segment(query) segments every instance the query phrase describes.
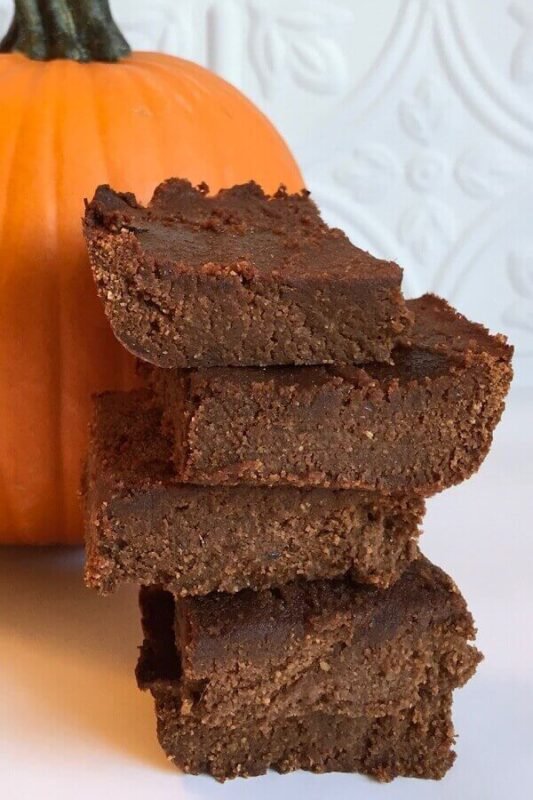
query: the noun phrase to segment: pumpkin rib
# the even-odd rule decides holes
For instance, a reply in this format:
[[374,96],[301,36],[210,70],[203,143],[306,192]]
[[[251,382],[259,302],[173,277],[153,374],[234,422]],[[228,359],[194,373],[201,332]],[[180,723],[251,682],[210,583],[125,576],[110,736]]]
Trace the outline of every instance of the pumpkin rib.
[[[153,137],[154,141],[160,143],[161,139],[161,127],[159,123],[159,111],[155,104],[160,104],[161,99],[166,99],[160,87],[153,80],[151,75],[144,69],[139,73],[133,70],[134,64],[132,61],[125,64],[125,73],[128,79],[132,96],[138,102],[139,96],[149,112],[145,117],[146,120],[150,119],[150,133]],[[164,151],[159,145],[153,149],[151,154],[157,161],[157,165],[156,174],[165,174],[165,161],[162,155]],[[139,85],[139,77],[143,81],[143,86]]]
[[[15,167],[15,156],[20,146],[20,137],[24,128],[24,124],[31,112],[31,103],[27,99],[35,94],[35,86],[39,81],[40,76],[35,63],[31,62],[32,69],[27,69],[27,79],[25,89],[17,84],[16,100],[21,111],[20,115],[13,113],[14,109],[10,109],[11,113],[4,116],[6,127],[11,139],[11,148],[7,146],[3,136],[0,141],[5,164],[3,178],[4,189],[0,196],[0,231],[3,240],[3,231],[8,228],[6,224],[6,216],[9,212],[9,199],[12,193],[14,182],[18,180],[18,171]],[[4,288],[2,284],[2,275],[5,271],[0,269],[0,291]],[[9,70],[7,74],[11,74],[13,70]]]
[[[169,69],[161,69],[165,66],[159,59],[139,58],[140,55],[153,56],[161,55],[156,53],[134,53],[132,57],[124,62],[123,66],[128,68],[132,72],[141,75],[151,74],[155,76],[159,76],[164,75],[174,83],[173,88],[175,91],[176,73]],[[188,113],[193,113],[193,106],[185,100],[181,93],[177,93],[173,92],[173,99]]]
[[[151,61],[147,59],[140,64],[132,62],[128,65],[131,70],[135,69],[138,75],[145,78],[149,75],[152,81],[154,86],[162,95],[167,96],[167,92],[161,92],[161,90],[157,85],[158,81],[164,80],[169,91],[171,91],[173,101],[179,104],[189,117],[195,113],[195,98],[184,80],[184,74],[177,75],[167,65],[162,63],[158,60]],[[188,92],[185,94],[184,89]]]
[[[82,216],[84,197],[89,199],[97,183],[118,181],[129,168],[129,159],[112,158],[109,154],[116,153],[116,145],[110,141],[110,134],[117,126],[117,113],[110,105],[110,98],[120,97],[122,101],[128,88],[121,65],[114,65],[111,77],[105,65],[96,62],[84,65],[68,62],[70,81],[66,113],[64,150],[70,154],[69,162],[76,158],[72,151],[77,143],[81,122],[83,131],[80,143],[84,143],[91,155],[87,175],[79,173],[73,176],[77,185],[86,187],[80,193],[75,206],[71,206],[70,215],[77,220]],[[97,348],[102,362],[94,365],[94,358],[86,347],[75,348],[70,339],[66,341],[66,377],[72,391],[80,392],[85,385],[87,398],[93,393],[111,389],[128,389],[132,386],[133,359],[115,340],[95,292],[86,256],[80,225],[75,225],[76,249],[79,255],[75,268],[83,270],[83,275],[76,279],[76,293],[80,303],[93,305],[94,311],[84,321],[83,329],[88,337],[94,336],[94,325],[97,319],[105,332],[105,342],[99,332]],[[78,430],[77,457],[73,464],[72,447],[63,450],[65,463],[70,464],[66,476],[79,473],[86,447],[89,420],[86,412],[86,420],[80,435]],[[67,506],[67,519],[74,521],[72,542],[79,540],[79,504],[76,485],[69,495],[75,501]],[[78,426],[73,420],[72,409],[67,409],[65,429],[71,441]],[[78,284],[83,282],[87,296],[85,303]],[[63,190],[70,194],[70,187],[66,183]],[[65,236],[72,236],[73,230],[65,232]],[[72,314],[72,295],[70,295],[70,309]],[[80,343],[80,331],[76,342]],[[84,171],[84,161],[80,169]],[[68,246],[64,240],[63,248]]]
[[[145,98],[141,96],[131,70],[131,58],[116,66],[113,83],[109,90],[102,92],[101,87],[97,95],[97,104],[104,141],[108,144],[107,151],[118,152],[126,138],[130,138],[132,127],[135,128],[134,137],[128,143],[128,147],[137,146],[139,150],[139,162],[136,166],[136,172],[150,177],[150,192],[155,188],[159,175],[164,176],[166,163],[158,147],[145,148],[147,142],[152,142],[158,119],[157,114],[146,114],[144,108],[147,104]],[[131,188],[130,182],[124,179],[127,170],[119,158],[108,169],[109,182],[125,191]],[[121,98],[121,105],[128,113],[119,120],[109,110],[114,103],[117,93]],[[95,73],[96,85],[100,82],[102,70],[107,69],[103,64],[91,65]],[[147,201],[149,197],[141,197]]]
[[[256,105],[244,94],[239,92],[243,107],[254,110],[254,117],[258,118],[265,122],[270,133],[274,134],[277,139],[281,140],[281,136],[270,121],[264,112]],[[191,62],[185,62],[184,72],[187,76],[189,81],[196,87],[203,91],[202,77],[203,69],[200,65]],[[224,78],[216,74],[218,84],[217,88],[224,93],[227,98],[231,101],[236,88]]]
[[[47,377],[53,375],[54,398],[48,409],[50,433],[47,452],[55,454],[52,460],[54,473],[53,488],[55,515],[61,530],[68,531],[66,497],[62,489],[65,480],[64,405],[65,398],[64,385],[64,347],[68,333],[64,321],[64,272],[56,269],[51,271],[47,300],[48,320],[48,335],[50,336],[51,325],[55,326],[55,333],[52,337],[55,343],[53,354],[47,361]],[[61,252],[58,210],[61,206],[61,186],[62,146],[60,134],[64,115],[65,89],[68,83],[63,74],[62,64],[58,61],[52,61],[47,64],[44,72],[45,84],[42,91],[47,99],[43,104],[47,111],[51,156],[42,160],[40,169],[48,169],[48,175],[44,183],[51,188],[52,200],[47,203],[49,247],[51,241],[53,252]],[[61,92],[55,91],[58,84],[63,88]]]
[[[231,166],[232,156],[238,159],[243,157],[238,144],[254,142],[255,132],[267,141],[265,148],[277,149],[285,146],[281,137],[263,113],[252,104],[250,100],[239,92],[237,96],[243,109],[253,111],[248,122],[256,130],[247,131],[233,122],[228,126],[223,104],[214,104],[209,101],[212,96],[212,91],[208,91],[200,79],[205,75],[204,67],[181,60],[179,76],[179,86],[180,98],[185,93],[192,98],[188,103],[194,112],[196,106],[201,105],[203,114],[207,119],[202,131],[205,143],[204,152],[215,151],[219,159],[210,159],[210,163],[223,164],[230,163],[229,171],[232,172]],[[136,60],[146,69],[169,81],[173,94],[176,92],[176,73],[172,68],[174,59],[164,54],[153,53],[135,53]],[[279,168],[279,178],[268,184],[265,180],[261,181],[266,190],[275,191],[283,181],[281,176],[291,170],[299,176],[285,182],[292,191],[300,190],[304,185],[301,174],[288,154],[286,169]],[[228,176],[228,169],[217,169],[216,180],[209,180],[206,174],[199,174],[194,182],[207,181],[212,191],[235,182]],[[211,82],[216,83],[216,92],[223,92],[228,101],[228,105],[234,105],[236,92],[235,88],[222,78],[209,72]],[[249,153],[248,161],[248,172],[240,176],[240,183],[255,177],[255,161]],[[225,150],[221,134],[227,133],[228,142]],[[202,94],[202,99],[199,103],[198,96]]]
[[[209,153],[209,162],[211,175],[214,171],[213,164],[217,165],[223,156],[219,143],[218,136],[215,140],[217,146],[213,147],[211,139],[208,134],[207,126],[202,126],[199,131],[195,125],[194,137],[187,136],[185,141],[184,132],[188,133],[191,126],[189,120],[193,120],[197,112],[195,106],[196,99],[190,90],[190,86],[184,85],[183,77],[180,72],[179,78],[168,69],[156,61],[152,63],[146,59],[138,75],[145,81],[149,78],[153,85],[162,97],[168,98],[170,93],[174,100],[178,99],[183,108],[187,108],[186,124],[181,131],[182,139],[178,144],[182,151],[180,157],[183,157],[183,151],[188,148],[196,158],[198,153]],[[206,181],[210,176],[203,171],[195,179],[191,178],[195,183]],[[220,170],[216,169],[216,183],[220,185],[221,175]],[[162,172],[162,180],[172,176],[168,173]],[[164,135],[169,136],[168,128],[165,128]],[[193,97],[189,100],[184,90]],[[164,82],[162,91],[161,85],[162,79]],[[163,131],[159,130],[159,139]],[[174,173],[173,177],[181,177]],[[211,155],[215,151],[215,156]],[[215,182],[211,178],[211,183]]]
[[0,506],[2,509],[2,524],[5,525],[6,530],[18,530],[19,528],[16,523],[13,503],[10,499],[9,485],[10,483],[9,476],[4,476],[0,465]]
[[[205,112],[208,119],[205,130],[210,134],[209,141],[210,146],[218,146],[218,137],[214,133],[219,125],[221,116],[224,116],[224,106],[222,102],[217,106],[207,103]],[[188,64],[185,73],[190,86],[196,91],[198,87],[203,88],[200,82],[201,72],[196,64]],[[261,113],[261,121],[267,123],[261,130],[263,137],[267,132],[270,138],[278,138],[278,134],[257,107],[254,107],[257,114]],[[223,92],[230,102],[234,89],[223,78],[219,78],[219,84],[218,91]],[[230,182],[226,172],[222,169],[219,180],[223,186],[228,186]],[[232,133],[239,137],[238,141],[242,145],[240,137],[242,130],[239,126],[235,127],[232,123]],[[248,175],[243,176],[242,182],[252,179],[254,175],[253,169],[250,163]],[[244,108],[251,107],[251,103],[244,95],[240,95],[241,101]],[[279,186],[265,185],[262,181],[265,191],[275,191]],[[255,138],[251,129],[244,132],[246,137],[253,141]],[[217,163],[227,164],[228,158],[222,159]],[[250,120],[250,126],[255,123],[255,119]],[[241,150],[240,156],[244,155]],[[233,146],[233,137],[231,142]]]
[[5,527],[6,530],[19,531],[15,521],[15,516],[13,510],[13,504],[10,500],[9,485],[9,481],[7,477],[4,479],[0,467],[0,506],[2,509],[2,523]]
[[[63,188],[63,206],[68,210],[62,234],[61,247],[67,261],[71,284],[66,295],[65,313],[71,320],[71,335],[64,343],[64,375],[66,403],[64,409],[66,440],[71,445],[63,450],[64,462],[67,466],[65,484],[68,488],[67,518],[70,524],[64,535],[79,539],[80,511],[77,498],[78,480],[82,459],[86,449],[90,408],[89,398],[92,393],[112,389],[130,388],[133,360],[114,338],[97,297],[88,265],[79,220],[83,212],[83,197],[89,198],[98,183],[116,181],[131,169],[136,172],[128,156],[109,158],[108,154],[119,153],[117,139],[110,139],[110,132],[117,128],[124,130],[125,124],[118,121],[122,116],[122,98],[128,88],[119,64],[107,71],[103,65],[94,63],[83,65],[68,62],[63,66],[68,69],[65,110],[63,157],[66,179]],[[90,154],[89,158],[78,158],[78,150]],[[98,354],[97,360],[91,350]],[[72,399],[77,401],[74,409]]]
[[[12,208],[9,202],[15,183],[18,179],[18,154],[20,150],[25,124],[31,113],[31,102],[27,100],[35,94],[35,89],[42,77],[33,62],[27,71],[27,78],[25,89],[17,84],[16,98],[20,108],[20,115],[17,123],[14,127],[12,118],[8,130],[12,136],[8,162],[3,176],[5,187],[4,194],[4,203],[0,210],[0,227],[2,248],[5,248],[5,239],[13,235],[8,217],[12,212]],[[12,490],[13,475],[8,472],[5,474],[0,459],[0,496],[1,502],[2,524],[8,530],[12,529],[18,532],[21,528],[19,516],[14,508],[17,502]],[[0,273],[0,289],[2,296],[12,278],[9,262],[5,262],[3,252]],[[9,381],[11,377],[8,371],[8,364],[2,364],[4,354],[3,347],[0,351],[0,369],[3,381]],[[0,397],[0,406],[3,423],[9,416],[9,408],[2,409],[2,397]],[[5,464],[10,456],[9,450],[4,440],[4,456]],[[2,137],[2,151],[5,152],[6,144]]]
[[[2,246],[8,245],[7,252],[9,260],[13,263],[14,254],[21,244],[14,239],[19,225],[18,219],[27,193],[20,190],[21,181],[27,181],[31,162],[28,161],[27,148],[36,127],[35,122],[36,116],[46,114],[49,120],[49,109],[44,102],[37,107],[33,101],[33,97],[44,92],[49,71],[40,69],[37,64],[32,64],[26,100],[22,107],[21,122],[10,164],[10,171],[6,185],[5,194],[10,200],[7,213],[4,217],[5,230],[2,235]],[[56,465],[58,448],[57,437],[48,435],[51,429],[57,432],[57,425],[46,416],[39,429],[34,431],[28,421],[25,405],[27,401],[26,395],[22,396],[23,385],[19,394],[17,384],[10,381],[5,390],[8,400],[6,415],[1,418],[10,420],[8,427],[12,437],[20,437],[21,441],[29,444],[30,438],[37,437],[37,453],[32,453],[31,458],[40,458]],[[24,282],[31,273],[31,266],[28,260],[23,261],[24,270],[19,275],[20,265],[14,270],[6,269],[6,277],[18,298],[25,294]],[[34,354],[32,351],[29,361],[22,365],[26,371],[24,375],[34,396],[41,391],[41,385],[35,390],[37,365],[32,364]],[[33,484],[30,480],[30,485],[21,490],[17,483],[13,488],[13,500],[20,506],[18,498],[22,491],[25,496],[26,508],[33,503],[39,504],[40,497],[32,495]],[[44,481],[51,498],[46,504],[53,502],[61,487],[56,474],[51,477],[46,469],[47,477]],[[19,327],[18,337],[23,335],[20,323],[23,313],[16,305],[14,315]],[[43,383],[46,388],[54,384],[47,370]],[[47,301],[54,302],[54,292],[47,292],[47,298],[41,298],[41,304]],[[47,229],[47,244],[51,233],[48,215],[43,221]],[[15,476],[20,467],[21,453],[15,461]],[[24,259],[27,255],[28,241],[22,241]],[[41,181],[44,165],[40,162],[38,176]],[[16,531],[24,530],[19,518],[16,525]],[[8,313],[9,319],[13,318],[13,307]],[[30,309],[35,301],[30,295]],[[31,189],[35,192],[35,187],[30,183]],[[47,205],[47,215],[51,211]],[[26,217],[26,209],[21,212]],[[50,367],[49,357],[46,365]],[[31,155],[38,156],[39,151]],[[9,337],[5,344],[9,346]],[[39,372],[39,378],[43,377]]]
[[[62,530],[68,531],[66,501],[65,494],[59,488],[64,486],[65,472],[65,463],[63,434],[64,404],[63,377],[65,336],[66,332],[63,318],[64,300],[64,289],[61,271],[56,270],[54,275],[55,281],[55,291],[52,292],[56,306],[55,319],[57,348],[54,353],[54,358],[50,360],[55,377],[54,384],[58,399],[51,405],[55,412],[55,434],[53,438],[57,454],[55,459],[57,488],[55,494],[58,521]],[[62,163],[60,134],[63,111],[64,93],[52,91],[51,128],[51,140],[54,157],[50,159],[49,166],[54,195],[54,201],[51,207],[56,218],[52,227],[55,238],[55,249],[59,250],[58,209],[61,205],[61,171]],[[49,65],[48,75],[53,88],[61,79],[60,69],[62,65],[53,60]]]
[[[272,149],[284,149],[286,164],[282,166],[281,160],[277,161],[280,174],[278,181],[267,185],[263,185],[264,190],[274,192],[282,182],[281,177],[281,172],[286,173],[292,172],[295,176],[293,180],[284,180],[285,184],[290,191],[300,191],[304,186],[303,178],[288,149],[281,135],[262,110],[257,106],[245,95],[239,92],[241,104],[241,109],[252,112],[247,119],[248,127],[244,142],[254,141],[256,133],[263,138],[263,144],[267,144],[264,140],[268,137],[268,146]],[[191,85],[205,91],[202,81],[204,68],[194,62],[185,61],[183,71]],[[232,105],[236,88],[222,77],[209,73],[217,82],[217,92],[222,92]],[[222,103],[215,105],[207,103],[206,107],[207,113],[211,115],[213,126],[217,124],[220,118],[220,111],[225,107]],[[163,54],[156,54],[166,63],[170,57]],[[233,131],[238,134],[243,130],[238,126]],[[224,172],[223,185],[229,185]],[[250,174],[245,180],[249,180],[254,175]],[[206,129],[211,130],[209,124]],[[238,154],[242,157],[242,153]]]
[[[25,68],[28,64],[34,67],[34,62],[30,62],[22,57],[18,60],[19,56],[16,54],[8,56],[0,53],[0,85],[4,82],[12,82],[13,77],[20,78],[21,69]],[[13,59],[18,59],[15,61],[11,60]],[[27,70],[29,74],[31,70]]]
[[[109,176],[109,182],[114,183],[113,168],[113,159],[110,157],[101,143],[108,140],[108,123],[109,117],[104,113],[103,104],[103,98],[99,82],[101,77],[98,63],[91,63],[87,72],[91,86],[91,90],[87,93],[94,112],[94,118],[99,135],[93,138],[95,143],[96,141],[100,152],[100,159],[104,168],[102,172]],[[83,198],[88,200],[91,198]]]
[[[216,84],[217,91],[226,84],[223,78],[213,73],[209,73],[210,87],[206,88],[205,72],[204,68],[199,67],[199,72],[190,69],[192,63],[181,59],[179,78],[181,92],[183,92],[183,85],[184,83],[188,93],[194,100],[190,104],[190,111],[194,112],[199,95],[210,100],[212,95],[211,89],[213,84]],[[176,72],[172,68],[172,62],[168,61],[164,56],[166,54],[153,54],[158,57],[151,61],[147,59],[145,63],[147,67],[157,71],[160,75],[165,74],[175,86],[176,80]],[[231,98],[232,102],[237,95],[240,102],[245,97],[232,86]],[[217,107],[214,104],[208,103],[205,109],[212,109]],[[204,75],[204,81],[198,80],[197,75]]]

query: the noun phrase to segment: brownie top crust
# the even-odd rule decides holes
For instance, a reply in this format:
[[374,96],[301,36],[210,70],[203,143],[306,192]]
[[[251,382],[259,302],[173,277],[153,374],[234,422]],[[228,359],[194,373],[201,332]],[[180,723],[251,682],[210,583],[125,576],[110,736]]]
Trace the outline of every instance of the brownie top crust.
[[333,628],[346,629],[346,638],[370,647],[394,637],[406,624],[422,631],[429,626],[450,623],[463,627],[469,639],[474,635],[473,623],[464,601],[453,581],[443,572],[422,556],[410,566],[393,586],[383,591],[354,583],[348,578],[318,581],[299,580],[280,588],[256,592],[245,590],[233,595],[214,593],[207,596],[176,601],[176,621],[177,643],[186,671],[200,675],[209,670],[211,664],[247,660],[258,663],[280,657],[294,641],[322,636]]
[[407,340],[411,344],[433,352],[459,356],[462,360],[468,358],[473,354],[487,354],[495,359],[509,362],[514,350],[503,334],[492,334],[482,325],[472,321],[457,311],[445,300],[433,294],[426,294],[416,299],[409,300],[407,304],[415,319],[414,326]]
[[396,263],[376,258],[353,245],[341,230],[327,226],[307,191],[289,195],[282,186],[274,195],[268,195],[254,182],[221,190],[214,196],[208,196],[208,188],[204,183],[197,187],[182,179],[169,179],[158,186],[148,206],[140,205],[133,194],[116,192],[107,185],[99,186],[92,201],[86,207],[85,226],[103,228],[114,234],[126,230],[134,234],[145,255],[169,269],[169,275],[195,269],[206,274],[238,274],[244,282],[260,276],[264,280],[279,280],[297,286],[299,280],[354,279],[400,287],[402,270]]

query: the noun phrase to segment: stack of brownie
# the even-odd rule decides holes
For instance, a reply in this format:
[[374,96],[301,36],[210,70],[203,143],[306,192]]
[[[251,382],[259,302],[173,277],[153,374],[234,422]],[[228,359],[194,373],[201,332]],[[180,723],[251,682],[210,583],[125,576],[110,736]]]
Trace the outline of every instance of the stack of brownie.
[[159,739],[168,756],[185,772],[208,772],[219,779],[295,769],[359,771],[386,781],[399,775],[440,778],[453,762],[452,692],[472,676],[481,656],[473,646],[474,623],[454,582],[420,554],[417,543],[426,497],[470,477],[487,454],[511,378],[511,349],[504,339],[465,319],[435,295],[405,302],[401,293],[401,269],[354,247],[342,232],[327,227],[307,194],[267,196],[253,183],[208,196],[206,187],[172,179],[159,186],[146,209],[131,196],[101,186],[86,210],[85,232],[96,283],[117,338],[138,357],[145,388],[97,396],[84,484],[88,585],[106,594],[125,581],[139,583],[144,637],[137,669],[138,684],[155,698]]

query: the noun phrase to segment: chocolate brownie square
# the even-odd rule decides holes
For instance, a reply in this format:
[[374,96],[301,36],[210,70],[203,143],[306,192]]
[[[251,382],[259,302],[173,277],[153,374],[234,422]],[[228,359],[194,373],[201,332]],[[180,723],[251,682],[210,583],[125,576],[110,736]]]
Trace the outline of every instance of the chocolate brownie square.
[[84,228],[97,289],[117,338],[135,355],[160,367],[231,366],[344,362],[388,361],[395,340],[409,329],[410,321],[401,293],[402,270],[394,263],[378,259],[351,244],[341,231],[327,227],[307,192],[288,196],[282,189],[269,197],[254,183],[232,187],[210,197],[206,186],[195,188],[187,181],[173,179],[160,184],[147,208],[140,206],[133,195],[117,193],[107,186],[100,186],[86,209]]
[[363,366],[280,367],[236,369],[161,370],[144,368],[164,410],[166,428],[174,434],[174,459],[180,480],[201,484],[290,485],[416,493],[427,496],[466,479],[477,470],[490,448],[493,431],[501,416],[512,375],[512,349],[503,336],[492,335],[480,325],[469,321],[438,297],[427,295],[407,303],[416,320],[411,337],[393,351],[393,364],[370,363]]
[[453,729],[450,716],[452,691],[472,677],[481,656],[471,643],[475,633],[471,616],[454,583],[440,570],[421,557],[387,591],[358,585],[345,578],[327,581],[298,581],[281,588],[254,592],[247,590],[234,595],[212,593],[208,597],[176,599],[169,593],[152,587],[142,589],[140,597],[145,636],[137,671],[139,685],[152,691],[157,711],[159,739],[168,756],[185,772],[209,772],[219,779],[261,774],[271,767],[285,772],[292,769],[361,771],[387,781],[400,774],[441,778],[453,761]]

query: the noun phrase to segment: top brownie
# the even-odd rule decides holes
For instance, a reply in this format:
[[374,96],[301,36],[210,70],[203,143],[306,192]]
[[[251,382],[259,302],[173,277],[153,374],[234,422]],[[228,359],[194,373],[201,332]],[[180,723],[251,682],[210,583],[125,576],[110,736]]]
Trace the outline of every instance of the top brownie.
[[253,181],[209,196],[205,184],[195,188],[186,180],[171,179],[158,186],[148,207],[141,206],[132,194],[117,193],[107,186],[100,186],[85,212],[84,229],[97,288],[117,338],[139,358],[161,367],[257,366],[297,364],[388,362],[394,342],[410,328],[410,318],[401,294],[402,269],[394,263],[378,259],[353,245],[340,230],[328,227],[306,191],[291,196],[282,189],[270,197]]

